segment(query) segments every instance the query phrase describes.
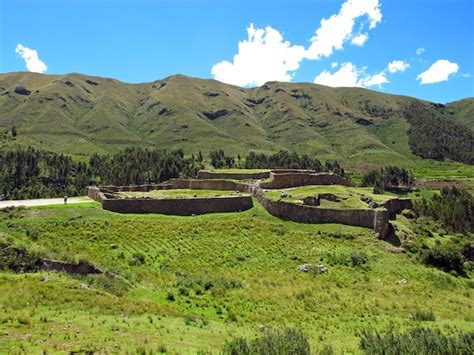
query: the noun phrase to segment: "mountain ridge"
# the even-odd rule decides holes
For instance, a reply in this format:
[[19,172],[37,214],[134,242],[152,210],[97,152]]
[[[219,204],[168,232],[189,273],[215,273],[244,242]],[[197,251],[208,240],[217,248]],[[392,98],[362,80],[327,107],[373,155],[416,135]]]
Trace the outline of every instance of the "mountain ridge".
[[[210,149],[223,149],[231,153],[244,153],[250,150],[268,152],[285,149],[314,154],[326,159],[338,159],[350,165],[378,165],[388,160],[398,163],[408,163],[416,158],[413,153],[438,158],[452,158],[449,149],[433,153],[423,147],[415,152],[409,135],[415,123],[408,113],[415,107],[424,122],[423,127],[427,126],[427,119],[441,122],[445,131],[461,132],[468,141],[472,135],[474,98],[468,98],[444,105],[405,96],[388,94],[361,88],[332,88],[310,83],[296,83],[270,82],[256,88],[242,88],[210,79],[193,78],[179,74],[146,83],[126,83],[116,79],[74,73],[62,75],[49,75],[23,72],[0,74],[0,129],[7,130],[15,126],[19,132],[15,144],[30,144],[39,148],[76,155],[113,152],[132,145],[173,149],[181,148],[187,153],[206,152]],[[454,155],[455,159],[471,159],[469,153],[458,158]],[[431,136],[419,141],[427,143]],[[455,149],[466,150],[466,142],[463,147]]]

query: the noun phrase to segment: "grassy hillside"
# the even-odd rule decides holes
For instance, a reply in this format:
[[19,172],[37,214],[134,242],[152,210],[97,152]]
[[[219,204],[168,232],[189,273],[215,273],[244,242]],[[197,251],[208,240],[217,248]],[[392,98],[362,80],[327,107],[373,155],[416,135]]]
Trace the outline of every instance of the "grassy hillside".
[[472,130],[474,129],[474,98],[468,98],[456,102],[450,103],[447,106],[449,113],[453,115],[453,119],[467,126]]
[[[197,79],[178,75],[150,83],[128,84],[116,80],[75,74],[59,75],[46,75],[31,73],[0,74],[0,129],[9,130],[15,125],[18,133],[16,139],[3,139],[0,143],[4,147],[14,145],[28,145],[79,156],[94,153],[115,152],[127,146],[136,145],[147,147],[183,148],[186,153],[222,149],[230,153],[245,153],[251,150],[266,152],[288,149],[316,155],[321,159],[337,159],[352,167],[378,166],[389,162],[393,164],[413,165],[414,157],[411,151],[407,132],[415,123],[424,129],[413,131],[421,136],[431,120],[443,123],[434,125],[432,135],[437,136],[444,132],[467,132],[463,143],[454,148],[467,150],[469,159],[469,139],[472,134],[472,99],[450,104],[448,108],[411,98],[386,94],[359,88],[331,88],[313,84],[270,82],[258,88],[244,89],[212,80]],[[422,114],[418,120],[408,116],[414,107]],[[442,145],[456,140],[448,136]],[[458,123],[465,124],[455,129],[449,129]],[[429,136],[419,141],[431,141]],[[450,152],[448,148],[440,153]]]
[[[134,353],[143,351],[195,354],[198,350],[218,352],[225,340],[238,336],[255,337],[263,326],[270,329],[297,327],[308,337],[314,352],[329,344],[337,353],[359,353],[359,333],[364,330],[409,329],[419,326],[437,328],[448,334],[472,329],[474,306],[471,280],[422,265],[413,255],[397,253],[388,243],[376,239],[372,230],[338,225],[308,225],[284,221],[272,217],[259,205],[246,212],[188,217],[177,217],[154,215],[121,215],[102,210],[97,203],[78,206],[59,206],[0,212],[0,241],[9,241],[50,258],[65,260],[86,260],[117,275],[113,279],[102,276],[75,277],[52,273],[16,274],[10,271],[0,272],[0,332],[0,348],[6,352],[21,351],[27,353],[84,351]],[[327,274],[309,274],[296,271],[302,263],[323,264],[330,268]],[[397,227],[406,235],[413,233],[412,220],[400,217]],[[455,237],[435,235],[427,240],[432,245]],[[423,321],[416,314],[433,314],[435,321]]]

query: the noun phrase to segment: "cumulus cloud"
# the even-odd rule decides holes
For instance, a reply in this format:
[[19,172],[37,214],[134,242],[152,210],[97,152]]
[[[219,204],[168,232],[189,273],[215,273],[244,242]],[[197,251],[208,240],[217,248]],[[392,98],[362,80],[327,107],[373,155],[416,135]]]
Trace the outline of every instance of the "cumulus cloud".
[[363,45],[368,39],[368,35],[366,34],[361,34],[352,38],[351,44],[359,46],[363,46]]
[[394,60],[388,64],[388,69],[390,73],[403,72],[408,69],[410,65],[408,63],[401,60]]
[[425,48],[421,48],[423,47],[419,48],[416,50],[416,55],[418,55],[418,56],[424,53],[425,52]]
[[15,52],[22,57],[25,62],[26,67],[28,71],[32,72],[43,73],[48,69],[45,63],[39,59],[38,53],[36,50],[26,47],[19,43],[16,47]]
[[274,80],[281,81],[291,81],[294,71],[298,69],[303,58],[305,50],[303,46],[293,45],[289,41],[284,41],[283,37],[279,31],[269,26],[264,29],[256,29],[252,23],[247,30],[249,39],[239,42],[238,49],[238,54],[234,56],[232,64],[228,61],[223,61],[213,66],[211,71],[215,79],[228,83],[241,86],[250,85],[260,85],[268,81]]
[[368,39],[368,34],[353,35],[356,20],[360,18],[368,17],[369,21],[369,29],[375,28],[382,18],[380,7],[378,0],[346,0],[343,4],[338,14],[333,15],[327,19],[322,19],[320,27],[316,30],[315,34],[311,39],[311,44],[307,51],[307,59],[318,59],[330,56],[334,50],[339,50],[343,49],[343,44],[350,39],[355,40],[354,44],[361,45]]
[[338,65],[338,63],[336,62],[332,62],[331,64],[331,68],[336,68]]
[[[238,43],[238,53],[234,56],[232,61],[222,61],[214,65],[211,70],[213,77],[220,81],[241,86],[254,85],[260,85],[270,80],[285,81],[291,81],[295,71],[299,69],[301,61],[305,59],[316,60],[330,56],[334,50],[342,50],[344,43],[349,42],[354,45],[361,46],[368,40],[368,34],[362,31],[375,28],[382,18],[382,14],[380,10],[379,0],[346,0],[338,13],[326,19],[322,19],[320,26],[312,37],[308,48],[285,41],[281,33],[276,29],[269,26],[265,28],[255,28],[252,23],[247,29],[248,38]],[[360,22],[358,30],[354,30],[356,21]]]
[[364,78],[363,78],[361,83],[363,87],[370,87],[375,86],[382,87],[383,84],[389,83],[389,82],[384,71],[381,72],[377,74],[371,75],[370,75]]
[[459,65],[457,63],[451,62],[448,60],[442,59],[438,60],[430,66],[428,70],[418,75],[417,80],[420,80],[421,84],[429,84],[436,83],[448,80],[450,75],[457,73],[459,69]]
[[351,62],[341,64],[339,70],[333,73],[326,70],[322,72],[314,79],[314,83],[334,87],[366,87],[377,86],[381,87],[381,85],[389,82],[384,71],[373,75],[366,74],[366,68],[358,68]]

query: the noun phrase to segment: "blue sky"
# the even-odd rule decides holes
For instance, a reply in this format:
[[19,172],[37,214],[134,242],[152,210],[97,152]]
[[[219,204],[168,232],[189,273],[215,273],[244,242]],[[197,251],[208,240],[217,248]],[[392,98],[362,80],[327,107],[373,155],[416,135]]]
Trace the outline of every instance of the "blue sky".
[[389,93],[413,96],[437,102],[447,102],[474,96],[474,21],[474,0],[323,0],[229,1],[170,0],[166,1],[124,0],[0,0],[0,72],[31,71],[59,74],[75,72],[115,78],[127,82],[148,82],[178,73],[196,77],[211,78],[242,86],[260,85],[268,80],[304,81],[336,86],[360,86]]

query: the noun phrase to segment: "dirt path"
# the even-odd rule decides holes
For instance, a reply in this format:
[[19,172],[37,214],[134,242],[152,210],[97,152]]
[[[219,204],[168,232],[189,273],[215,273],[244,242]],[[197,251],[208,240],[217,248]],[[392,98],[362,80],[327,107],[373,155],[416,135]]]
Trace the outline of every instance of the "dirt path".
[[[28,207],[64,204],[64,198],[51,198],[49,199],[42,199],[20,200],[14,200],[0,201],[0,209],[13,206],[15,207],[22,206]],[[85,203],[89,202],[93,202],[93,200],[87,197],[69,197],[67,203],[68,204]]]

